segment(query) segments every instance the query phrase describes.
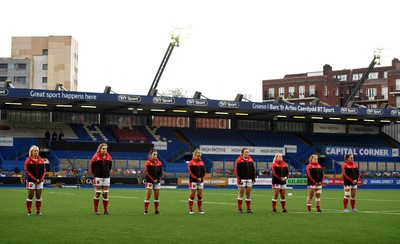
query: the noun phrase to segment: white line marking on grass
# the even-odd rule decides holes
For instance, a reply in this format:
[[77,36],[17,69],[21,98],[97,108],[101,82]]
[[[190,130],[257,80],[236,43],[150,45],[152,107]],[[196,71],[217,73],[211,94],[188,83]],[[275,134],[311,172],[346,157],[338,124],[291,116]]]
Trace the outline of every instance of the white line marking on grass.
[[44,193],[49,194],[54,194],[69,195],[74,195],[74,193],[70,193],[56,192],[47,191]]
[[[356,201],[367,201],[384,202],[400,202],[400,200],[384,199],[367,199],[360,197],[356,199],[358,200]],[[324,199],[335,200],[339,200],[344,198],[335,198],[327,197],[323,197]],[[320,197],[322,198],[322,196]]]
[[[400,215],[400,212],[397,210],[392,210],[380,211],[376,211],[360,210],[360,212],[354,213],[351,212],[347,213],[342,210],[332,209],[324,209],[322,213],[333,213],[350,214],[364,214],[362,213],[369,214],[374,214],[391,215]],[[329,211],[333,211],[331,212],[325,212],[326,210]]]
[[400,215],[400,213],[398,212],[381,211],[360,211],[359,213],[375,214],[390,215]]
[[295,212],[288,210],[288,214],[317,214],[330,213],[334,213],[332,212],[320,212],[322,213],[318,212],[319,213],[315,212],[308,213],[307,211],[299,212]]
[[370,201],[385,202],[400,202],[400,200],[383,199],[365,199],[361,197],[361,198],[356,199],[359,200],[366,201]]
[[[204,204],[208,204],[223,205],[237,205],[237,203],[230,203],[216,202],[211,202],[203,201]],[[187,202],[187,200],[180,200],[180,202]]]
[[108,197],[114,198],[118,198],[131,199],[138,199],[138,197],[123,196],[115,196],[113,195]]
[[18,190],[12,190],[10,191],[15,191],[19,192],[24,191],[25,193],[26,189],[25,187],[24,189]]
[[209,202],[205,201],[204,203],[209,204],[224,205],[237,205],[237,203],[230,203],[216,202]]
[[385,212],[392,213],[400,213],[400,211],[398,210],[388,210],[386,211],[379,211],[382,213],[387,213]]
[[[219,193],[211,192],[211,194],[208,190],[207,192],[203,192],[203,195],[217,195],[232,196],[236,196],[239,194],[237,193],[230,193],[232,194],[224,193]],[[251,196],[254,197],[266,197],[271,198],[272,196],[272,192],[271,190],[271,194],[265,194],[261,195],[255,194],[252,192]]]

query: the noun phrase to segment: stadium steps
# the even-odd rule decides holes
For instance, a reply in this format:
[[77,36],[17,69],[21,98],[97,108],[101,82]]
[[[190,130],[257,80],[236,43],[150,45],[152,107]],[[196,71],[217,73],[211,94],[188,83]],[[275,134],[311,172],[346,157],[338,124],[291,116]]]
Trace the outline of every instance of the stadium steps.
[[389,145],[393,148],[400,148],[400,143],[393,138],[388,135],[385,133],[381,132],[380,135],[383,140]]
[[296,138],[305,144],[309,146],[313,146],[313,144],[309,141],[305,139],[302,135],[296,135]]
[[160,141],[160,135],[157,135],[156,133],[156,129],[152,129],[147,125],[146,124],[145,129],[158,141]]
[[189,152],[193,152],[194,150],[194,145],[189,141],[187,137],[185,137],[185,136],[181,131],[175,130],[177,131],[173,131],[175,136],[181,141],[186,143],[188,146],[188,150]]
[[254,142],[243,133],[239,131],[237,132],[239,135],[240,136],[244,139],[242,140],[244,140],[251,146],[256,146]]
[[[4,158],[8,160],[26,160],[24,159],[28,156],[30,147],[33,145],[39,145],[39,140],[37,139],[29,139],[25,141],[24,141],[20,144],[15,146],[16,149],[7,154]],[[15,139],[14,142],[15,144]]]
[[[103,133],[100,128],[96,125],[92,126],[85,125],[83,126],[85,130],[89,135],[92,139],[94,141],[100,141],[100,138],[107,143],[108,139]],[[97,135],[99,136],[96,136]]]

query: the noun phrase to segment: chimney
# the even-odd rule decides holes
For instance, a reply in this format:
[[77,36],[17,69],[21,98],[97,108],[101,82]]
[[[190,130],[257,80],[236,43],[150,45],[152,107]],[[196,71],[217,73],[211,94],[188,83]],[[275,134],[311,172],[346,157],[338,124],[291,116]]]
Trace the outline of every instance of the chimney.
[[400,69],[400,63],[399,59],[395,58],[392,60],[392,67],[396,70]]
[[325,64],[323,67],[323,75],[327,76],[327,78],[332,78],[332,72],[333,74],[332,69],[332,68],[329,64]]

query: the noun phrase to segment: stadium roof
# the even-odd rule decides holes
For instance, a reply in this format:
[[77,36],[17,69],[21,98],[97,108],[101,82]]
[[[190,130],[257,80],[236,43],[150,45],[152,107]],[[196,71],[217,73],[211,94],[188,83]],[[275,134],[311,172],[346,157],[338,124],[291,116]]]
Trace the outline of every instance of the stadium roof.
[[370,124],[379,123],[387,123],[395,121],[400,121],[400,112],[396,109],[360,108],[332,106],[304,105],[268,102],[235,101],[168,97],[124,94],[95,93],[85,92],[76,92],[52,90],[44,90],[9,88],[0,88],[0,109],[13,109],[51,111],[68,111],[73,112],[128,114],[170,116],[222,118],[237,119],[270,120],[307,121],[315,121],[337,123],[366,123]]

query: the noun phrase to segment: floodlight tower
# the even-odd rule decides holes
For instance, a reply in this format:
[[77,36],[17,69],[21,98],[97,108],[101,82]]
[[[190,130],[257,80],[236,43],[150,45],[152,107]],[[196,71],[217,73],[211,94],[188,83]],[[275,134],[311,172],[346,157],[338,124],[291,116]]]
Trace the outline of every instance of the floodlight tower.
[[380,65],[380,53],[382,49],[378,49],[375,53],[373,58],[370,64],[363,74],[361,78],[357,83],[354,88],[352,92],[349,96],[347,100],[343,106],[346,107],[347,107],[352,104],[352,102],[354,98],[359,91],[363,84],[367,79],[369,74],[372,70],[376,64]]
[[157,96],[157,87],[160,79],[166,66],[174,48],[175,47],[179,47],[180,40],[180,36],[178,35],[174,35],[173,32],[171,35],[171,39],[168,45],[168,47],[160,65],[156,74],[153,81],[148,93],[148,96]]

